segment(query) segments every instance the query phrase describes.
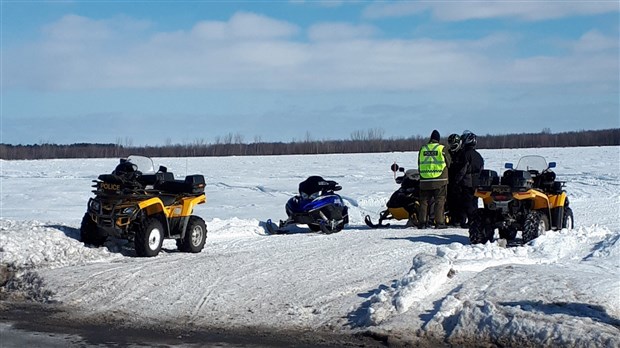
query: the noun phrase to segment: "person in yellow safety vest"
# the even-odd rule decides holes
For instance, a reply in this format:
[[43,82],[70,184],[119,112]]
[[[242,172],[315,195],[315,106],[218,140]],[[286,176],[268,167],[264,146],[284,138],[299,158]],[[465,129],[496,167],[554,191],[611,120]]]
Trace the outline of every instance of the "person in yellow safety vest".
[[429,227],[428,212],[431,200],[434,205],[434,216],[435,228],[439,229],[446,228],[444,213],[444,206],[446,201],[448,178],[448,169],[451,163],[451,157],[448,150],[440,142],[440,135],[437,130],[433,130],[429,142],[420,148],[418,156],[418,165],[420,176],[420,204],[418,218],[418,228],[424,229]]

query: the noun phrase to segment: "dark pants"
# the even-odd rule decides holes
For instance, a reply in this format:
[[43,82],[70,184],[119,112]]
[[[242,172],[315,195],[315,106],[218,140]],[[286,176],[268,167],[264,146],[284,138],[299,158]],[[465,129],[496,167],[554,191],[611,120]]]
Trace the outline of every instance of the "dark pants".
[[447,191],[447,184],[437,189],[429,190],[420,190],[419,224],[421,226],[425,225],[429,223],[428,218],[428,208],[432,201],[434,204],[434,222],[438,225],[445,225],[444,212],[444,208],[446,199]]
[[447,188],[447,204],[448,214],[450,217],[450,224],[460,224],[462,219],[463,212],[462,211],[462,204],[461,202],[462,198],[461,187],[457,185],[449,184]]
[[474,196],[475,189],[471,187],[462,187],[462,199],[460,200],[462,204],[461,209],[461,218],[460,222],[464,224],[467,220],[471,221],[474,213],[478,207],[478,197]]

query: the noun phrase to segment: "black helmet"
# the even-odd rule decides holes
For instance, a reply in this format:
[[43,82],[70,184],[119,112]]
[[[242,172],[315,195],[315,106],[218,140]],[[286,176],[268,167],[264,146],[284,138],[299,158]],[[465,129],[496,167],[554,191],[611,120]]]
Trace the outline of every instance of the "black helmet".
[[455,152],[456,152],[460,149],[462,145],[461,136],[455,133],[448,136],[448,143],[450,151]]
[[461,136],[461,141],[462,139],[463,146],[475,146],[477,143],[477,138],[475,134],[472,132],[467,130],[463,132],[463,134]]

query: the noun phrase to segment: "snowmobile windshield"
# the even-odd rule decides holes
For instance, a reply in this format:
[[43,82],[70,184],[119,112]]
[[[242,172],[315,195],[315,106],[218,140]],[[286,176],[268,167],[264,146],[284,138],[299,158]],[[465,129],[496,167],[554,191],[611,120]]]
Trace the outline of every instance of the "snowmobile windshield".
[[137,170],[144,174],[151,173],[155,173],[152,159],[149,157],[137,155],[130,155],[127,159],[127,161],[132,163],[136,165],[137,166]]
[[515,169],[520,170],[524,170],[528,171],[533,170],[540,172],[542,172],[547,169],[548,169],[548,165],[544,157],[535,155],[529,156],[523,156],[519,161]]
[[301,195],[302,199],[307,200],[313,200],[319,197],[321,193],[320,190],[319,192],[311,193],[313,194],[308,194],[304,192],[301,192]]
[[410,180],[418,180],[420,179],[419,170],[417,169],[410,169],[405,172],[405,176]]

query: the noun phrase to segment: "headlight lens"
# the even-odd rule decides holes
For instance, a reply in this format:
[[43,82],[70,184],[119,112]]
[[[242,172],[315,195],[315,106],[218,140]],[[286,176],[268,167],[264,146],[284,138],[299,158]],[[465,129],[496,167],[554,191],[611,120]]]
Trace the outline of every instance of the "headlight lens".
[[90,206],[91,210],[98,211],[100,210],[101,206],[100,202],[96,201],[97,200],[92,200]]
[[123,214],[131,215],[132,214],[136,211],[136,208],[134,207],[127,207],[129,208],[124,208],[122,211]]

